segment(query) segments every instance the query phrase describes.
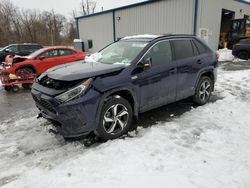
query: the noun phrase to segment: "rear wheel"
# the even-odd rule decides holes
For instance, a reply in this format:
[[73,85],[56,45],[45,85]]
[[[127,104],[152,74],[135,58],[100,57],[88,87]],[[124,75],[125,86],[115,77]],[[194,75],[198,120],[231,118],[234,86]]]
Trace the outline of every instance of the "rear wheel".
[[123,98],[119,96],[115,97],[113,97],[103,105],[99,123],[97,130],[95,131],[97,135],[101,138],[105,140],[118,138],[119,137],[128,132],[129,129],[132,122],[133,112],[132,113],[132,108],[128,101]]
[[20,90],[19,86],[14,86],[11,88],[12,92],[16,93],[17,92]]
[[238,57],[239,59],[248,60],[249,60],[250,57],[248,52],[244,51],[240,51],[242,52],[239,52]]
[[205,104],[209,101],[211,94],[213,86],[213,83],[210,77],[204,76],[202,77],[201,77],[198,84],[196,88],[195,95],[193,96],[193,100],[196,104],[200,105],[204,105]]

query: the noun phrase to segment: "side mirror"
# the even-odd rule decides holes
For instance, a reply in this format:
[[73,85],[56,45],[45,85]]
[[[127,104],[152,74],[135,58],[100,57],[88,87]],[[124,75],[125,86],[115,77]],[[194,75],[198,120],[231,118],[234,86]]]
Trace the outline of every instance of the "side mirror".
[[152,58],[150,57],[145,60],[146,59],[144,59],[137,65],[145,70],[148,69],[152,66]]
[[8,49],[3,50],[7,53],[10,53],[11,51],[11,50],[7,48]]
[[41,56],[37,59],[42,60],[46,59],[45,58],[45,56]]
[[144,69],[147,69],[151,67],[152,65],[152,58],[150,57],[148,58],[147,58],[144,64]]

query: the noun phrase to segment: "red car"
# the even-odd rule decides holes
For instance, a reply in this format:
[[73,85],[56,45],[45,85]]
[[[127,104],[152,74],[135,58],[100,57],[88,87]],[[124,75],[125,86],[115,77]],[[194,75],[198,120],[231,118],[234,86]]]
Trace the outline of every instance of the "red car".
[[24,69],[30,73],[34,73],[38,75],[44,72],[48,69],[55,66],[72,62],[85,59],[86,53],[72,48],[60,46],[56,47],[48,47],[40,49],[36,51],[28,56],[24,56],[14,57],[12,65],[7,69],[5,71],[11,74],[15,74],[18,72],[16,71],[21,71]]

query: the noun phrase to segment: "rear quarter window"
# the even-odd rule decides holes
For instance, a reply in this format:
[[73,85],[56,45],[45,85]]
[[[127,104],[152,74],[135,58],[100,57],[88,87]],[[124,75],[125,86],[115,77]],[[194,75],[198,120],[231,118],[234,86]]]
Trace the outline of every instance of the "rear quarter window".
[[207,52],[205,51],[207,51],[205,46],[202,44],[200,44],[202,43],[196,40],[193,41],[198,50],[200,54],[203,54]]
[[177,60],[183,59],[187,58],[195,56],[194,55],[193,48],[191,42],[191,40],[187,39],[181,39],[177,40],[173,40],[172,43],[174,51],[176,61]]

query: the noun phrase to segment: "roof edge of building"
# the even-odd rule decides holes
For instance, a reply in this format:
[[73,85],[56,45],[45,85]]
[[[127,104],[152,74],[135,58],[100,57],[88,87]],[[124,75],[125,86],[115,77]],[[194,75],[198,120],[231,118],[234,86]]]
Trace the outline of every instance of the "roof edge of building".
[[87,15],[83,16],[75,17],[75,20],[77,20],[85,18],[94,16],[103,14],[112,12],[125,9],[139,6],[146,4],[148,4],[158,2],[163,0],[148,0],[146,1],[145,1],[137,3],[124,6],[116,8],[103,11],[94,13],[92,14]]

